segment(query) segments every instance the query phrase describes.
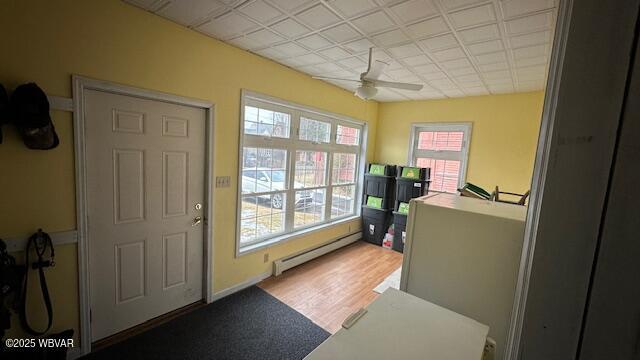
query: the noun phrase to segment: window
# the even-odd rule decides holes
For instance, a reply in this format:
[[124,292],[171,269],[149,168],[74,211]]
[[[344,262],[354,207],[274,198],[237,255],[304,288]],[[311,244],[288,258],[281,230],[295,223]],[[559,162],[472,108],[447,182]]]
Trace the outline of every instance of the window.
[[238,248],[240,253],[279,241],[301,232],[329,225],[334,222],[357,215],[360,201],[358,181],[362,174],[361,157],[363,153],[363,124],[336,116],[252,94],[244,94],[242,137],[240,149],[241,168],[239,173],[241,178],[239,215],[238,220]]
[[469,140],[471,131],[471,124],[467,123],[453,124],[417,124],[412,127],[410,156],[408,161],[413,165],[421,167],[429,167],[431,171],[431,182],[429,190],[434,191],[454,193],[464,185]]

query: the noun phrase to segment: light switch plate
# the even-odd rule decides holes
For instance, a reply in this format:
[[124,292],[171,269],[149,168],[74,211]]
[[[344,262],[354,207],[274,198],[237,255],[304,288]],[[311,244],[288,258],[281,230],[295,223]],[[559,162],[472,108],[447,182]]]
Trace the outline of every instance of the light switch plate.
[[216,188],[220,188],[229,187],[230,185],[230,176],[219,176],[217,177],[216,178]]

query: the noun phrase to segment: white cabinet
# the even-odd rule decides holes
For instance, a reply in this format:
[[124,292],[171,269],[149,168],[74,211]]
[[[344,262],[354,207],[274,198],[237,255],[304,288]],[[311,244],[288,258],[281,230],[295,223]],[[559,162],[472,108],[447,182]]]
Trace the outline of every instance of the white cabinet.
[[496,342],[496,360],[502,359],[509,326],[523,242],[526,208],[522,206],[486,201],[451,194],[439,193],[411,200],[400,289],[421,298],[488,325],[491,329],[489,334]]

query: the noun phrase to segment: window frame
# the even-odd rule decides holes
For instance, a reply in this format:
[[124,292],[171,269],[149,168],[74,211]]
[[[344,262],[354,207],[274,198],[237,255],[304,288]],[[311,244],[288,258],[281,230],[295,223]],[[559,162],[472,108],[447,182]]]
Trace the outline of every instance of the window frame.
[[[441,160],[456,160],[461,162],[458,183],[458,188],[463,187],[466,182],[466,176],[472,130],[472,122],[456,122],[452,123],[442,122],[432,123],[428,122],[412,123],[411,129],[407,164],[412,166],[416,166],[416,160],[419,156]],[[419,139],[419,132],[454,132],[463,132],[463,137],[462,148],[460,152],[444,150],[421,150],[417,148]],[[440,192],[431,189],[428,191]]]
[[[236,230],[236,257],[300,237],[307,234],[334,226],[338,224],[356,219],[360,216],[362,201],[362,188],[366,160],[367,126],[365,122],[311,107],[301,105],[247,90],[243,90],[241,95],[239,144],[238,151],[238,176]],[[286,193],[284,232],[255,239],[249,242],[241,243],[242,207],[242,197],[243,151],[244,147],[283,149],[287,151],[287,176],[286,191],[276,191]],[[320,222],[300,227],[294,227],[295,201],[295,175],[296,151],[317,151],[326,153],[325,185],[321,186],[297,189],[299,191],[319,189],[325,189],[325,202],[324,219]],[[245,106],[252,106],[290,114],[290,125],[289,138],[269,137],[244,133],[245,129]],[[332,177],[333,157],[335,153],[350,153],[356,155],[356,175],[353,183],[332,185]],[[299,139],[300,119],[302,117],[331,123],[330,143],[321,143]],[[348,186],[355,185],[354,208],[353,213],[331,218],[331,199],[333,188],[337,186]],[[359,145],[337,144],[337,124],[359,129]]]

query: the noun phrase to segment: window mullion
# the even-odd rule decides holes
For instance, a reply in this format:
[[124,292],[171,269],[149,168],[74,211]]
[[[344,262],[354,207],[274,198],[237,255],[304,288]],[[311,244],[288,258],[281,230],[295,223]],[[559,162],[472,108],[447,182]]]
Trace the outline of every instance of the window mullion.
[[325,206],[325,211],[324,220],[328,220],[331,218],[332,200],[333,202],[332,190],[333,178],[332,180],[333,173],[332,168],[333,170],[333,152],[327,151],[327,163],[325,171],[326,186],[325,195],[326,193]]
[[296,201],[295,200],[295,174],[296,152],[296,146],[298,137],[300,120],[299,122],[300,112],[296,110],[292,110],[291,114],[292,118],[291,123],[292,128],[291,131],[291,138],[290,143],[288,146],[288,179],[287,202],[285,221],[285,232],[289,232],[293,231],[294,227]]

